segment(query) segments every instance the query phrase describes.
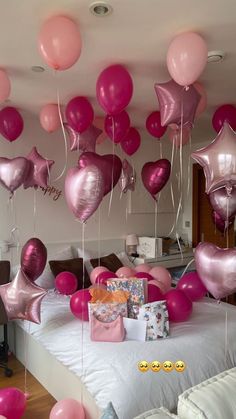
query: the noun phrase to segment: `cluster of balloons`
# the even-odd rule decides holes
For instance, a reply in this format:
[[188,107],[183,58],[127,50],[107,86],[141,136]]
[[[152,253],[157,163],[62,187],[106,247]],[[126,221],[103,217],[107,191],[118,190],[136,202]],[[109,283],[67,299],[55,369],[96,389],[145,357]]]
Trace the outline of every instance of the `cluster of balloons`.
[[18,388],[12,387],[8,387],[4,388],[0,388],[0,419],[21,419],[25,411],[26,407],[26,397],[24,393],[20,390]]
[[79,402],[73,399],[69,398],[58,401],[55,405],[54,405],[50,413],[49,418],[50,419],[85,419],[85,411],[83,405]]

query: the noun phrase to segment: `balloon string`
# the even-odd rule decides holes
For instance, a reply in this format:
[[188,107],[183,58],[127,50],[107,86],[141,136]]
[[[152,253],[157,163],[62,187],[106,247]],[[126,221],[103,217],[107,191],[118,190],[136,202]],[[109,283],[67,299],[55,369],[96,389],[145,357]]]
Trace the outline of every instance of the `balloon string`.
[[15,201],[16,191],[9,200],[11,210],[12,226],[11,232],[10,234],[11,240],[16,246],[16,254],[17,260],[19,255],[20,239],[20,233],[19,229],[17,225],[17,218]]
[[156,243],[157,233],[157,208],[158,200],[155,200],[155,205],[154,203],[155,207],[155,214],[154,223],[154,227],[155,237],[154,235],[155,239],[155,243]]
[[[179,163],[180,167],[179,186],[180,194],[179,198],[179,202],[176,216],[176,220],[175,224],[176,228],[176,237],[178,245],[179,245],[178,235],[177,231],[178,225],[179,216],[182,208],[182,192],[183,187],[182,183],[183,177],[183,163],[182,150],[183,130],[183,96],[182,94],[181,101],[181,120],[180,139],[180,144]],[[181,252],[181,248],[179,247],[180,252]]]
[[226,206],[227,219],[226,223],[228,224],[225,224],[226,228],[227,228],[226,233],[227,248],[229,248],[229,198],[227,195]]
[[[171,176],[171,181],[170,186],[171,196],[173,212],[175,215],[176,210],[175,206],[175,202],[173,188],[173,176]],[[175,145],[173,140],[172,145],[171,162],[171,168],[173,168],[174,159],[175,153]],[[172,227],[168,235],[169,236],[171,235],[175,228],[175,219],[174,219]]]
[[162,143],[160,139],[159,141],[159,145],[160,159],[164,158],[163,157]]
[[[83,223],[82,226],[82,251],[83,265],[83,269],[82,288],[84,291],[85,287],[85,223]],[[83,378],[84,368],[84,312],[82,309],[82,315],[81,334],[81,362],[82,376]],[[83,389],[82,387],[81,394],[81,403],[83,406]]]
[[113,141],[112,150],[112,154],[113,158],[112,163],[112,184],[111,182],[112,188],[110,194],[109,207],[108,212],[108,216],[110,216],[111,207],[113,195],[113,191],[114,177],[114,159],[115,151],[114,134],[114,120],[113,116],[111,116],[112,120],[112,137]]
[[182,273],[181,278],[182,278],[188,269],[191,264],[195,261],[194,257],[187,265]]
[[100,267],[101,251],[101,219],[100,206],[99,204],[98,211],[98,255],[99,265]]
[[224,350],[225,354],[225,365],[227,361],[228,343],[228,313],[226,309],[225,311],[225,346]]
[[31,325],[29,321],[28,322],[28,332],[24,331],[24,393],[27,399],[29,396],[29,394],[27,384],[28,366],[28,361],[29,347],[28,343],[29,343],[28,335],[30,334]]
[[190,190],[190,178],[191,162],[191,155],[192,141],[192,137],[190,132],[189,144],[189,148],[188,165],[188,175],[187,192],[187,201],[188,201]]
[[34,196],[33,211],[33,228],[34,238],[36,235],[36,217],[37,213],[36,206],[37,203],[36,198],[36,194],[37,192],[35,188],[34,189]]

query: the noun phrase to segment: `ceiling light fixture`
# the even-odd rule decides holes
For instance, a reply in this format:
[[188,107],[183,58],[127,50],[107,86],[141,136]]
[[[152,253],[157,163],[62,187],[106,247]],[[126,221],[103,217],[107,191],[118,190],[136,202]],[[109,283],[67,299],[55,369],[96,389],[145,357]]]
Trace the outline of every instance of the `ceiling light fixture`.
[[31,69],[33,72],[40,73],[46,71],[44,70],[46,69],[41,66],[40,66],[34,65],[36,66],[32,66]]
[[210,63],[217,63],[223,61],[223,60],[225,57],[225,53],[223,51],[217,50],[215,51],[209,51],[208,53],[208,57],[207,61]]
[[91,13],[98,17],[102,17],[107,16],[111,14],[113,10],[111,6],[107,3],[106,2],[96,1],[90,5],[89,9]]

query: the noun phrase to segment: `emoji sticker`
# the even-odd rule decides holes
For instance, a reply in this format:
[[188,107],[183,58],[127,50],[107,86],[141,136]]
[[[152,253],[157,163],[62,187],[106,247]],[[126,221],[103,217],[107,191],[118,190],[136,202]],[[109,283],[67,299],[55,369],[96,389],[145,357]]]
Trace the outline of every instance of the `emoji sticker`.
[[158,361],[154,361],[150,363],[150,367],[153,372],[159,372],[162,366],[160,362]]
[[170,361],[165,361],[164,363],[163,361],[162,367],[165,372],[171,372],[173,370],[174,366],[172,362]]
[[179,372],[183,372],[185,370],[186,366],[184,362],[180,360],[174,363],[176,364],[174,366],[176,371]]
[[146,361],[140,361],[138,364],[138,368],[140,372],[147,372],[149,368],[149,363]]

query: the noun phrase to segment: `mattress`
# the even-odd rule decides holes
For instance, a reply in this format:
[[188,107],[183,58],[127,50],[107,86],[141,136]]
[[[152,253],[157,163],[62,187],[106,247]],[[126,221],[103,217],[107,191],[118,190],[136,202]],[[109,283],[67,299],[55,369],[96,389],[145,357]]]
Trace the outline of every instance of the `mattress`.
[[[170,335],[168,339],[147,342],[129,341],[119,343],[91,342],[89,335],[89,324],[73,317],[69,307],[69,297],[60,295],[50,291],[42,302],[42,320],[40,326],[26,321],[16,322],[29,333],[62,363],[78,376],[96,401],[99,408],[104,409],[110,400],[116,409],[119,419],[131,419],[145,411],[162,406],[166,407],[173,411],[176,407],[178,395],[187,389],[225,370],[236,366],[236,307],[223,303],[219,304],[215,301],[207,298],[193,305],[193,313],[190,320],[183,323],[171,324]],[[182,373],[174,370],[170,372],[148,370],[147,372],[140,372],[138,368],[138,362],[143,360],[150,362],[156,360],[163,362],[168,360],[174,362],[181,360],[185,362],[187,368]]]

